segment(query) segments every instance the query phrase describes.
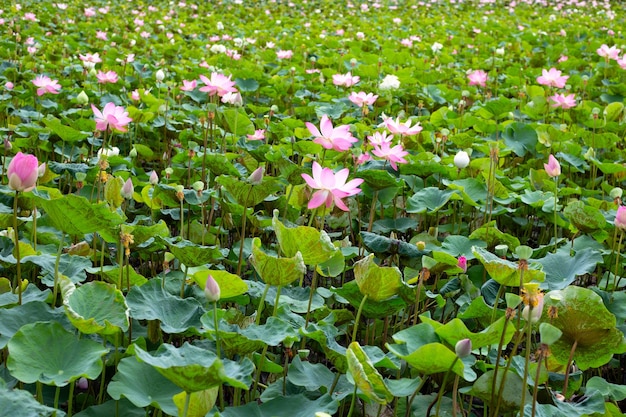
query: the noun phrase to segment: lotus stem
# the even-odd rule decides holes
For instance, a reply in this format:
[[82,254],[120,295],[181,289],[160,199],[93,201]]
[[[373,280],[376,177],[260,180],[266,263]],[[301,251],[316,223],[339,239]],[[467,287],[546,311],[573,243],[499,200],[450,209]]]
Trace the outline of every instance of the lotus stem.
[[458,398],[457,400],[458,393],[459,375],[455,375],[454,386],[453,384],[452,405],[452,413],[453,417],[457,417],[457,413],[456,411],[458,404]]
[[[624,234],[624,230],[620,230],[620,235],[618,243],[617,250],[615,254],[616,258],[614,273],[614,285],[612,290],[613,292],[617,289],[618,281],[618,274],[619,262],[621,254],[621,247],[623,239]],[[607,280],[607,288],[608,286],[608,278]]]
[[541,365],[545,356],[545,352],[548,348],[548,345],[542,344],[539,350],[539,355],[537,361],[537,368],[534,383],[532,408],[531,417],[535,417],[536,413],[536,409],[538,389],[540,375]]
[[506,330],[510,321],[507,314],[499,342],[497,354],[495,363],[494,367],[494,371],[492,383],[491,398],[490,404],[493,405],[495,401],[496,382],[499,368],[499,364],[501,356],[504,343],[504,339],[506,334]]
[[375,191],[373,195],[372,201],[371,203],[370,214],[367,232],[371,232],[371,231],[373,227],[373,223],[375,215],[377,201],[378,195],[378,191]]
[[191,393],[187,392],[184,393],[186,394],[184,407],[182,417],[187,417],[188,412],[190,403],[191,395]]
[[266,285],[263,293],[259,302],[259,306],[257,312],[257,316],[255,322],[257,326],[260,324],[261,312],[262,314],[264,304],[270,285],[266,283]]
[[70,384],[69,391],[68,402],[67,417],[72,417],[73,409],[74,392],[76,381],[72,381]]
[[[53,407],[58,410],[60,391],[61,387],[59,386],[57,386],[55,390],[54,402]],[[56,416],[57,414],[56,409],[53,414],[53,416]]]
[[240,241],[240,247],[238,259],[237,271],[237,275],[241,275],[242,263],[243,253],[245,241],[245,233],[247,218],[247,204],[244,204],[241,232]]
[[[219,334],[219,323],[217,315],[218,313],[217,301],[214,301],[213,305],[215,334],[216,352],[218,359],[221,359],[221,350]],[[219,387],[219,403],[220,411],[223,411],[225,406],[224,403],[224,394],[223,383]]]
[[357,393],[357,386],[355,385],[354,391],[352,397],[350,406],[347,417],[352,417],[356,401]]
[[[528,304],[529,309],[527,322],[526,325],[526,343],[525,360],[523,380],[524,385],[524,389],[522,390],[521,397],[520,416],[524,416],[524,410],[527,390],[526,388],[529,369],[530,356],[531,344],[532,320],[532,313],[533,307],[532,302]],[[535,385],[537,382],[535,380]]]
[[358,326],[361,314],[364,306],[369,296],[365,295],[364,295],[359,306],[355,319],[353,331],[352,336],[352,342],[355,342],[357,336]]
[[19,242],[18,223],[17,215],[19,191],[16,190],[15,193],[13,209],[13,223],[15,243],[16,270],[16,282],[14,282],[14,286],[17,286],[18,296],[18,304],[21,305],[22,303],[22,290],[21,267],[21,262]]
[[554,179],[555,184],[554,201],[554,241],[554,253],[558,252],[557,251],[558,245],[558,237],[557,232],[558,234],[557,225],[557,214],[558,192],[558,176],[555,176]]
[[577,347],[578,341],[579,340],[575,340],[570,351],[570,355],[568,361],[566,370],[565,377],[562,394],[566,399],[570,399],[567,395],[567,391],[569,380],[570,370],[572,365],[573,359],[574,354]]
[[458,361],[459,357],[457,356],[454,360],[450,367],[447,371],[445,375],[437,397],[436,403],[437,403],[436,409],[435,416],[439,416],[440,415],[440,411],[441,401],[449,375],[457,361]]
[[52,307],[56,306],[56,304],[58,293],[59,269],[60,259],[62,251],[64,240],[65,235],[66,234],[62,233],[60,242],[59,243],[59,247],[57,252],[57,256],[55,261],[54,280],[53,296],[52,301]]

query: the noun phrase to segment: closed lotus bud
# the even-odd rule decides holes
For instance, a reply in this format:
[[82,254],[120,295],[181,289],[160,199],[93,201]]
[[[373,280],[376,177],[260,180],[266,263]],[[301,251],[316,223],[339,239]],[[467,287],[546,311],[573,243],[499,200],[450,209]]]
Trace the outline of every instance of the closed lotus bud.
[[10,151],[12,148],[13,147],[11,143],[8,139],[5,138],[4,141],[4,148],[6,151]]
[[165,76],[164,70],[160,69],[156,72],[155,77],[158,82],[162,82],[164,80]]
[[455,348],[456,355],[461,359],[466,357],[470,355],[472,350],[472,343],[470,339],[466,338],[461,340],[456,343]]
[[468,166],[470,162],[470,159],[468,153],[464,151],[460,151],[455,155],[454,159],[454,163],[455,165],[458,169],[462,169]]
[[85,92],[84,91],[80,91],[82,92],[78,94],[76,98],[76,100],[79,105],[85,105],[89,103],[89,98]]
[[88,389],[89,385],[88,380],[84,377],[80,377],[76,382],[76,388],[81,391],[85,391]]
[[264,174],[264,168],[263,166],[259,166],[248,178],[248,182],[253,185],[257,185],[262,183],[263,178]]
[[204,290],[205,296],[209,302],[215,302],[219,301],[220,297],[220,288],[216,280],[211,276],[213,275],[208,275]]
[[621,230],[626,230],[626,206],[620,206],[617,211],[614,223],[615,227],[616,227]]
[[559,163],[557,159],[551,154],[549,157],[548,163],[544,164],[544,168],[549,177],[553,177],[551,178],[558,177],[561,173],[561,168]]
[[126,199],[132,199],[132,198],[134,191],[134,187],[131,179],[129,177],[124,184],[121,190],[121,195]]
[[28,192],[35,188],[36,182],[38,178],[38,169],[39,165],[37,159],[34,155],[26,154],[19,152],[10,162],[7,169],[8,185],[13,190],[23,192]]
[[46,169],[46,163],[42,163],[38,168],[38,177],[40,178],[45,175]]
[[149,179],[149,183],[154,186],[158,184],[159,180],[159,178],[156,172],[156,171],[153,170],[150,174]]
[[138,153],[136,149],[136,148],[133,147],[129,153],[129,157],[132,159],[137,157]]
[[458,267],[462,269],[464,273],[467,272],[467,258],[464,256],[460,256],[458,259]]

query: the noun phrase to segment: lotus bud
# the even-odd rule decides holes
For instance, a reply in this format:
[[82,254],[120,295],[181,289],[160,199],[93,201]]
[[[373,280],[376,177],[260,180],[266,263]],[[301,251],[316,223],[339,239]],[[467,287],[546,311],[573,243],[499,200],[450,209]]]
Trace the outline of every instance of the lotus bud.
[[621,230],[626,230],[626,206],[620,206],[617,210],[617,211],[614,223],[615,227],[616,227]]
[[13,190],[21,192],[28,192],[35,188],[36,182],[38,178],[38,169],[39,165],[37,159],[34,155],[19,153],[10,161],[7,170],[7,176],[9,181],[8,186]]
[[416,244],[418,250],[423,251],[425,250],[426,244],[424,241],[418,241]]
[[252,173],[248,178],[248,182],[253,185],[257,185],[261,184],[263,179],[264,173],[264,166],[259,166],[256,170],[252,172]]
[[89,385],[88,380],[84,377],[80,377],[76,382],[76,388],[77,388],[81,391],[85,391],[88,389]]
[[134,187],[131,178],[128,178],[124,184],[121,190],[121,196],[128,200],[133,198],[132,197],[134,192]]
[[472,343],[470,339],[466,338],[461,340],[456,343],[455,348],[456,355],[461,359],[466,357],[470,355],[472,350]]
[[162,82],[164,80],[165,76],[164,70],[160,69],[156,72],[155,77],[158,82]]
[[459,256],[457,266],[464,271],[462,272],[465,273],[467,272],[467,258],[464,256]]
[[208,275],[204,290],[205,296],[209,302],[215,302],[219,301],[220,297],[220,288],[218,284],[212,275]]
[[149,183],[154,186],[155,186],[158,184],[159,180],[159,178],[156,172],[156,171],[153,170],[150,174],[149,179]]
[[129,153],[129,157],[132,159],[136,158],[138,154],[138,153],[135,147],[133,147]]
[[560,164],[556,158],[551,154],[549,157],[548,163],[544,164],[544,168],[549,177],[553,177],[551,178],[558,177],[561,173],[561,169]]
[[8,139],[5,138],[4,141],[4,147],[5,151],[10,151],[12,148],[13,147],[11,143]]
[[76,100],[79,105],[85,105],[89,103],[89,98],[85,92],[83,91],[82,91],[77,95]]
[[455,165],[459,170],[464,168],[468,166],[470,161],[470,159],[468,153],[464,151],[460,151],[455,155],[454,159],[454,163]]
[[38,178],[40,178],[44,176],[46,172],[46,163],[42,163],[38,168]]

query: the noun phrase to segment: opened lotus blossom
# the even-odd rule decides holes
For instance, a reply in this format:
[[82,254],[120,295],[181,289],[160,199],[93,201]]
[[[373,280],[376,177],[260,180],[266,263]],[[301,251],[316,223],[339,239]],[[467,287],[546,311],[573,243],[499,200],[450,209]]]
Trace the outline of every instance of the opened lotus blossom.
[[39,75],[31,82],[37,87],[38,87],[37,91],[37,95],[41,96],[46,93],[58,94],[61,87],[58,82],[58,80],[52,80],[47,76],[43,75]]
[[99,83],[103,84],[110,83],[117,83],[118,79],[118,74],[114,71],[108,71],[106,72],[99,70],[96,76],[97,78]]
[[383,114],[382,116],[383,120],[382,126],[386,127],[391,133],[396,134],[405,135],[409,136],[419,134],[423,129],[418,122],[413,126],[410,119],[401,124],[399,116],[396,120]]
[[325,115],[323,115],[320,121],[320,125],[321,133],[316,126],[309,122],[306,123],[306,126],[311,133],[311,134],[315,136],[313,142],[320,144],[326,149],[333,149],[342,152],[348,150],[354,143],[359,141],[351,135],[349,130],[351,126],[345,125],[333,127],[332,121]]
[[477,85],[485,88],[488,75],[485,71],[481,70],[476,70],[468,74],[469,84],[470,85]]
[[350,87],[356,84],[360,81],[360,77],[358,76],[354,76],[349,72],[345,74],[335,74],[332,76],[333,82],[333,84],[337,86],[341,86]]
[[563,95],[565,94],[556,94],[549,97],[552,102],[551,107],[556,108],[568,109],[576,106],[575,94]]
[[311,188],[316,190],[308,204],[308,209],[314,209],[324,204],[327,208],[331,208],[333,203],[343,211],[350,211],[342,199],[349,196],[356,195],[362,191],[358,186],[365,180],[358,178],[346,182],[349,174],[349,169],[345,168],[335,173],[329,168],[322,168],[317,162],[313,162],[312,169],[313,176],[301,173],[302,177]]
[[554,68],[552,68],[549,70],[542,69],[542,75],[537,78],[537,82],[542,85],[553,87],[561,88],[565,87],[565,85],[569,76],[563,75],[561,71]]
[[374,146],[383,144],[384,143],[391,143],[394,137],[394,135],[387,135],[387,132],[374,132],[374,134],[370,136],[367,137],[369,141],[370,144]]
[[380,144],[374,145],[374,150],[372,150],[372,154],[376,156],[384,159],[390,162],[390,164],[394,170],[398,170],[397,164],[400,163],[404,164],[408,162],[404,158],[404,156],[408,155],[408,152],[403,149],[402,145],[399,144],[392,147],[391,146],[390,142],[384,142]]
[[618,60],[621,50],[616,47],[618,46],[614,45],[610,47],[606,44],[602,44],[601,47],[596,50],[597,54],[602,57],[604,57],[608,60],[609,59]]
[[280,50],[276,52],[276,54],[278,59],[288,59],[292,58],[293,54],[293,51],[291,50]]
[[92,104],[91,106],[94,113],[96,124],[96,130],[105,131],[109,128],[117,130],[121,132],[126,132],[127,130],[125,126],[133,120],[128,116],[128,112],[121,106],[117,106],[112,102],[108,102],[102,110],[102,112]]
[[254,134],[248,134],[247,137],[248,140],[261,140],[265,139],[265,129],[257,129]]
[[183,86],[179,88],[181,89],[179,90],[186,91],[190,91],[194,90],[197,86],[197,81],[195,80],[190,81],[186,80],[183,80]]
[[238,91],[234,86],[235,82],[231,80],[232,75],[227,77],[221,73],[213,72],[210,79],[203,75],[200,75],[200,79],[206,85],[200,88],[199,91],[206,92],[211,96],[216,95],[216,94],[221,97],[228,93],[234,93]]
[[379,96],[372,93],[366,93],[362,91],[358,93],[352,92],[348,98],[352,103],[360,107],[373,104]]

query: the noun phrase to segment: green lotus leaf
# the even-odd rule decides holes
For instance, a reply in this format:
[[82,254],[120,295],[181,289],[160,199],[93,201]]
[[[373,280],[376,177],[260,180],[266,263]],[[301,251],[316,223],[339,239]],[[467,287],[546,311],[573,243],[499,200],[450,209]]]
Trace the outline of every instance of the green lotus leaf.
[[2,415],[14,417],[63,417],[67,414],[60,410],[40,404],[33,396],[31,392],[17,389],[10,390],[6,388],[0,387],[0,410],[2,410]]
[[86,339],[80,339],[75,335],[65,330],[59,322],[39,322],[24,325],[7,343],[10,354],[7,360],[7,367],[13,377],[25,383],[33,383],[38,381],[44,384],[62,387],[82,377],[89,379],[96,379],[101,372],[103,364],[101,359],[108,351],[99,343]]
[[398,268],[394,267],[379,267],[374,261],[374,254],[370,255],[355,263],[354,270],[355,280],[362,294],[366,296],[373,301],[383,301],[395,296],[403,285],[402,274]]
[[222,254],[217,246],[202,246],[181,238],[168,238],[158,237],[158,239],[166,245],[171,253],[183,264],[188,267],[193,267],[213,263],[223,258]]
[[227,383],[236,388],[249,389],[252,382],[251,374],[255,367],[249,359],[244,359],[241,364],[228,360],[221,360],[212,352],[189,344],[185,342],[181,347],[177,348],[169,344],[163,344],[153,353],[146,352],[137,345],[133,345],[135,355],[142,361],[154,367],[160,373],[186,392],[190,393],[204,390]]
[[599,295],[589,289],[575,286],[570,286],[562,290],[551,291],[544,296],[544,310],[552,307],[556,308],[557,317],[550,319],[550,323],[562,331],[562,337],[549,347],[555,359],[562,364],[567,364],[572,350],[574,349],[573,358],[577,366],[582,370],[599,367],[609,362],[615,353],[623,353],[626,349],[623,333],[617,329],[615,316],[608,311]]
[[593,233],[605,228],[607,223],[606,220],[600,210],[594,207],[587,205],[582,201],[572,201],[564,208],[563,213],[568,220],[579,230],[584,233]]
[[302,255],[298,252],[293,257],[285,258],[276,257],[266,254],[261,248],[261,242],[259,238],[254,238],[252,242],[252,254],[250,258],[250,262],[256,271],[266,284],[281,286],[287,285],[301,278],[307,270],[303,260]]
[[[395,297],[382,301],[378,301],[368,298],[363,306],[362,315],[368,318],[382,318],[394,314],[406,306],[407,302],[402,297]],[[331,291],[346,299],[350,304],[356,308],[360,306],[363,296],[363,295],[356,281],[351,281],[338,288],[332,288]]]
[[504,328],[506,320],[505,316],[494,322],[484,330],[478,333],[471,332],[466,326],[463,321],[458,318],[453,319],[435,330],[436,334],[447,343],[451,346],[455,346],[458,341],[466,338],[472,340],[472,348],[476,349],[487,346],[498,344],[501,338],[505,345],[510,342],[515,332],[515,326],[511,325],[507,326],[506,333]]
[[455,190],[441,190],[435,187],[427,187],[417,192],[407,200],[407,206],[406,211],[409,213],[424,213],[428,212],[430,214],[435,213],[445,206],[456,192]]
[[257,402],[252,402],[243,406],[235,407],[229,407],[220,413],[221,417],[275,417],[279,416],[300,417],[310,417],[319,412],[324,412],[334,416],[339,407],[339,402],[326,393],[313,401],[306,394],[298,394],[289,396],[280,396],[259,405]]
[[390,349],[390,351],[405,361],[420,374],[427,375],[443,372],[450,370],[460,376],[470,381],[475,378],[475,374],[465,372],[465,367],[462,361],[458,360],[456,354],[444,345],[440,343],[428,343],[411,352],[407,355],[398,355],[395,351]]
[[181,390],[179,387],[159,373],[155,368],[132,357],[126,357],[119,362],[116,373],[107,387],[107,391],[113,399],[118,400],[124,397],[138,407],[154,406],[168,414],[173,415],[177,415],[177,408],[172,399],[174,395],[178,394]]
[[276,234],[281,250],[287,258],[295,256],[297,252],[301,253],[305,265],[311,266],[320,264],[325,262],[332,258],[340,250],[334,246],[325,231],[320,231],[312,227],[304,226],[299,226],[291,228],[286,227],[278,218],[278,211],[275,209],[272,221],[272,225]]
[[32,301],[21,305],[17,305],[9,309],[5,308],[0,309],[0,348],[4,348],[11,337],[24,325],[35,322],[56,321],[62,324],[67,329],[71,331],[72,327],[68,320],[62,307],[57,308],[53,310],[48,304],[43,301]]
[[262,202],[270,195],[282,189],[275,178],[264,176],[262,182],[259,184],[252,184],[246,181],[238,179],[234,177],[223,175],[217,178],[217,182],[225,188],[232,196],[239,205],[246,207],[253,207]]
[[532,281],[543,282],[545,278],[545,272],[539,269],[541,265],[534,263],[529,263],[529,268],[523,271],[523,276],[517,263],[502,259],[483,248],[478,247],[474,247],[473,252],[477,259],[481,262],[492,279],[501,285],[519,287],[522,279],[524,284]]
[[553,290],[560,290],[565,288],[576,280],[576,277],[594,272],[598,263],[603,263],[603,258],[600,252],[589,248],[586,248],[578,251],[572,256],[568,247],[567,250],[557,251],[557,253],[549,253],[543,258],[536,261],[543,265],[543,270],[546,275],[546,279],[541,285],[542,289]]
[[204,289],[209,275],[213,277],[219,286],[221,299],[226,299],[242,295],[248,291],[248,285],[237,275],[221,270],[201,270],[193,273],[193,280],[197,283],[200,288]]
[[346,353],[347,358],[348,370],[356,385],[369,399],[381,404],[388,404],[393,398],[393,394],[388,390],[380,373],[375,368],[367,355],[357,342],[352,342],[348,347]]
[[186,415],[188,417],[204,417],[215,404],[219,390],[218,386],[207,390],[190,393],[184,392],[174,395],[173,400],[177,407],[177,415],[181,416],[184,415],[185,405],[187,399],[187,395],[190,395],[189,403]]
[[[126,304],[124,296],[121,291],[110,284],[98,281],[92,281],[77,288],[70,282],[63,283],[62,288],[63,301],[67,316],[74,326],[86,335],[95,333],[107,335],[117,334],[120,330],[125,332],[129,328],[129,310]],[[61,280],[69,280],[65,277],[61,277]]]
[[125,417],[145,417],[145,409],[137,407],[125,398],[118,401],[114,400],[108,401],[100,405],[93,405],[80,412],[81,413],[74,414],[74,417],[110,417],[115,415],[116,413]]
[[[496,389],[498,390],[502,383],[504,374],[506,374],[506,381],[505,381],[500,402],[500,411],[504,413],[520,409],[521,403],[521,394],[523,390],[528,390],[527,386],[519,375],[512,371],[501,370],[497,373],[496,382]],[[493,382],[494,380],[494,370],[489,370],[479,377],[474,383],[470,392],[477,397],[481,399],[491,406],[495,406],[495,404],[491,404]],[[527,391],[526,400],[527,403],[532,401],[532,397]],[[496,401],[499,396],[495,395]]]
[[36,197],[37,204],[45,210],[47,216],[56,228],[70,235],[82,236],[89,233],[98,232],[107,242],[114,243],[118,241],[119,237],[119,230],[118,226],[124,223],[124,219],[116,212],[111,210],[106,203],[91,203],[86,198],[72,194],[64,195],[60,198],[52,199],[47,198],[42,194],[37,194],[33,193]]
[[132,287],[126,298],[126,302],[130,309],[133,318],[139,320],[160,320],[162,330],[168,333],[182,333],[187,331],[192,328],[200,328],[201,324],[200,319],[204,313],[203,305],[194,298],[187,298],[183,299],[169,293],[162,288],[162,281],[159,279],[151,279],[145,284],[139,287]]

